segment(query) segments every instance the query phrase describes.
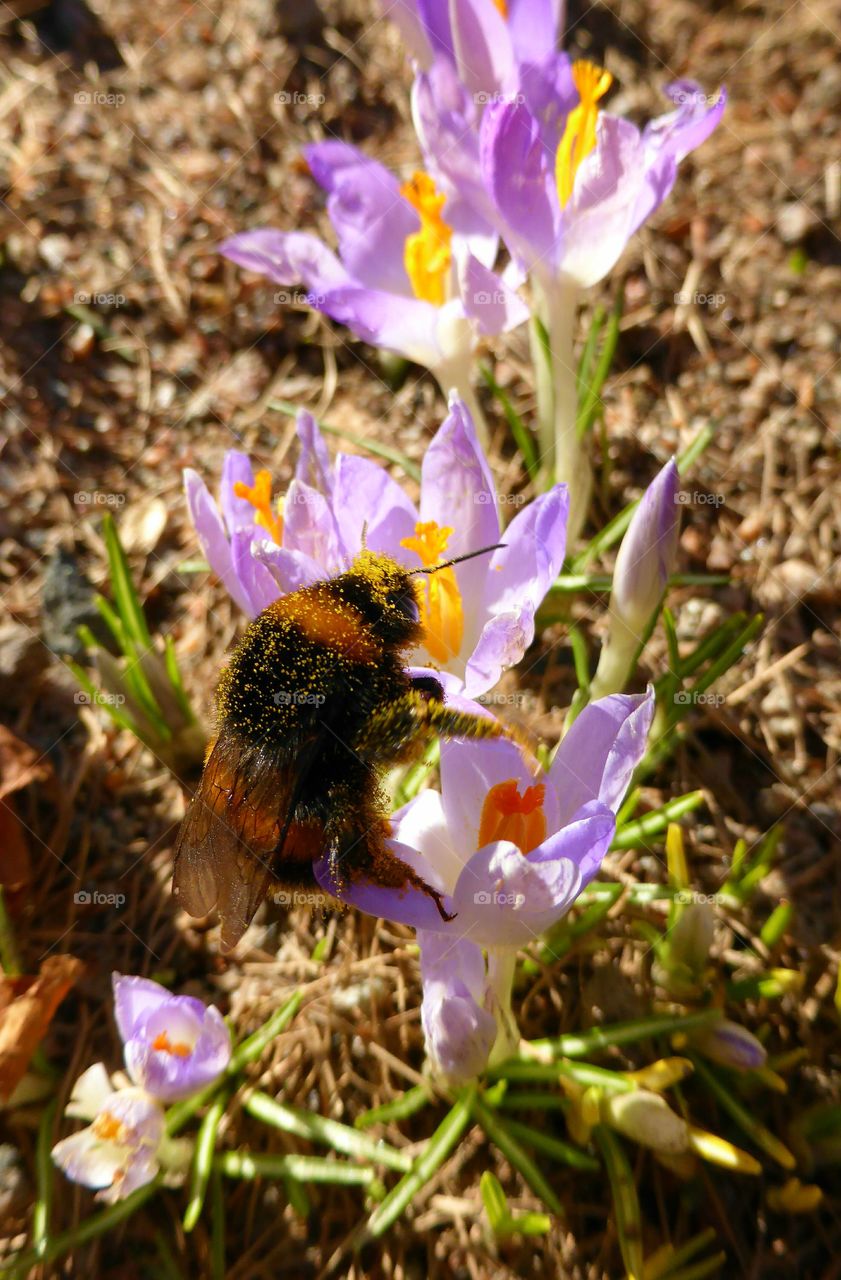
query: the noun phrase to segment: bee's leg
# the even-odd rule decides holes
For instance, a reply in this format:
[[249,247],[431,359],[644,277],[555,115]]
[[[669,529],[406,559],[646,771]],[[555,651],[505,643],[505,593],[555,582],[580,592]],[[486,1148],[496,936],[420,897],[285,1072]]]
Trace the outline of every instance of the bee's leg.
[[505,726],[491,717],[479,716],[448,707],[436,698],[425,697],[422,691],[414,690],[370,715],[363,732],[353,744],[353,749],[367,764],[393,764],[409,760],[436,732],[445,737],[487,739],[511,736]]
[[345,815],[329,825],[327,830],[331,879],[340,901],[344,884],[350,881],[364,880],[388,889],[413,889],[423,893],[434,901],[442,920],[447,921],[456,918],[445,910],[442,894],[431,886],[410,866],[389,849],[386,842],[390,832],[390,824],[384,813],[371,804],[364,811],[359,808],[359,792],[355,788],[353,796],[336,794],[332,797],[336,814],[354,813],[354,819],[350,822]]

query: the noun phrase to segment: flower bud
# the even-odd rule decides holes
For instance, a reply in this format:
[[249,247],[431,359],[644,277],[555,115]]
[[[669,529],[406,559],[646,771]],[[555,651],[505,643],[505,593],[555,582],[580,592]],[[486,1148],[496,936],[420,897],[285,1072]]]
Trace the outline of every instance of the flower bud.
[[644,493],[625,534],[616,559],[611,592],[609,629],[591,689],[593,699],[624,689],[634,657],[644,638],[646,630],[661,600],[676,561],[679,529],[678,474],[676,462],[673,458],[661,470]]
[[639,1144],[667,1154],[680,1154],[689,1150],[689,1136],[687,1123],[671,1109],[661,1095],[640,1089],[632,1092],[606,1095],[602,1098],[601,1113],[602,1121]]
[[765,1065],[767,1054],[763,1045],[749,1030],[730,1020],[724,1019],[714,1025],[692,1032],[690,1038],[695,1048],[706,1058],[721,1065],[738,1070],[757,1070]]

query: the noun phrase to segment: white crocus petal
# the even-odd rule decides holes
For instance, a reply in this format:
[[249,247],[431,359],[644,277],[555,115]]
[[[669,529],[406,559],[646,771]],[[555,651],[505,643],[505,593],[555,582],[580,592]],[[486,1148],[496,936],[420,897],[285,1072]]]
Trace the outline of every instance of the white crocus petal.
[[73,1088],[70,1099],[65,1109],[67,1117],[91,1121],[105,1105],[110,1095],[115,1092],[104,1064],[100,1062],[89,1067],[78,1079]]
[[426,864],[427,874],[425,878],[438,891],[451,894],[465,863],[453,845],[444,814],[442,798],[438,792],[426,789],[393,816],[394,837],[397,841],[421,854]]

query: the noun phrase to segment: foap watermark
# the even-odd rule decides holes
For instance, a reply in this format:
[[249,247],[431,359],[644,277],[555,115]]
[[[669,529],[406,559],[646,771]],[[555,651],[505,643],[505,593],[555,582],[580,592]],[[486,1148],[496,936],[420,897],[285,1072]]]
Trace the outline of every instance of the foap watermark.
[[113,293],[77,291],[73,298],[74,303],[78,305],[108,307],[120,307],[126,305],[126,296],[120,293]]
[[274,96],[274,102],[278,105],[305,105],[315,107],[323,106],[326,101],[325,95],[321,93],[305,93],[289,91],[279,91]]
[[675,893],[674,898],[674,903],[681,905],[708,905],[712,906],[725,903],[725,896],[717,893],[707,894],[697,892],[683,889]]
[[306,291],[290,290],[279,290],[274,293],[273,300],[277,305],[296,305],[304,307],[318,308],[324,304],[326,298],[324,294]]
[[722,293],[707,293],[696,291],[692,293],[681,291],[674,294],[674,306],[704,306],[716,310],[724,306],[727,297]]
[[92,694],[80,689],[73,697],[76,705],[123,706],[127,700],[123,694],[98,691]]
[[125,104],[127,95],[117,92],[93,91],[79,90],[74,95],[74,103],[78,105],[114,107],[118,108]]
[[473,100],[476,105],[481,106],[500,103],[503,104],[524,105],[526,101],[525,96],[520,93],[515,94],[498,92],[490,92],[480,91],[473,94]]
[[480,290],[473,293],[472,298],[475,305],[503,305],[506,301],[506,294],[499,290],[492,291],[484,290]]
[[[519,494],[498,494],[495,500],[501,505],[507,505],[517,507],[524,505],[528,500],[525,495]],[[473,503],[477,505],[492,505],[494,502],[494,496],[487,491],[482,490],[473,494]]]
[[681,690],[675,693],[673,701],[678,705],[707,705],[717,707],[722,706],[726,701],[725,695],[719,693],[705,692],[695,692],[688,690]]
[[279,690],[274,695],[274,703],[279,706],[302,705],[322,706],[326,700],[325,695],[302,690]]
[[105,506],[119,508],[125,504],[126,499],[124,494],[96,490],[94,491],[78,491],[74,493],[73,498],[74,504],[78,506]]
[[526,695],[518,692],[513,692],[507,693],[499,692],[497,693],[489,693],[480,695],[478,700],[481,705],[494,706],[524,707],[528,704],[529,700]]
[[126,895],[119,893],[107,893],[97,890],[80,889],[73,893],[73,900],[76,905],[89,906],[110,906],[118,910],[122,908],[126,901]]
[[694,89],[690,90],[676,91],[672,96],[673,102],[677,105],[689,105],[713,107],[719,104],[721,100],[721,94],[719,90],[709,93]]
[[521,893],[511,892],[506,893],[497,891],[492,892],[480,890],[473,895],[474,905],[493,905],[509,907],[521,907],[525,902],[525,895]]
[[717,507],[723,505],[725,501],[724,495],[718,494],[713,494],[700,491],[679,491],[674,496],[674,502],[679,505],[707,505]]
[[272,892],[272,899],[276,904],[289,907],[304,906],[310,908],[326,908],[330,902],[329,896],[321,892],[284,889],[279,889]]

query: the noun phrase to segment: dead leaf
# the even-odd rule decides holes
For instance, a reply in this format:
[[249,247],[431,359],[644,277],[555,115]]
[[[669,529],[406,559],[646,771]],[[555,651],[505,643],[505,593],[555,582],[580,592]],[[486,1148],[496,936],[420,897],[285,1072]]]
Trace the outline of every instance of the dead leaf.
[[37,780],[42,780],[52,772],[52,765],[39,752],[21,740],[5,726],[0,725],[0,800]]
[[25,1073],[33,1053],[44,1037],[58,1006],[85,969],[82,961],[69,955],[49,956],[42,964],[37,977],[0,978],[0,1098],[7,1099]]
[[7,904],[12,914],[16,913],[16,897],[24,892],[31,883],[31,872],[29,852],[23,827],[14,809],[12,799],[0,801],[0,884],[3,888]]

